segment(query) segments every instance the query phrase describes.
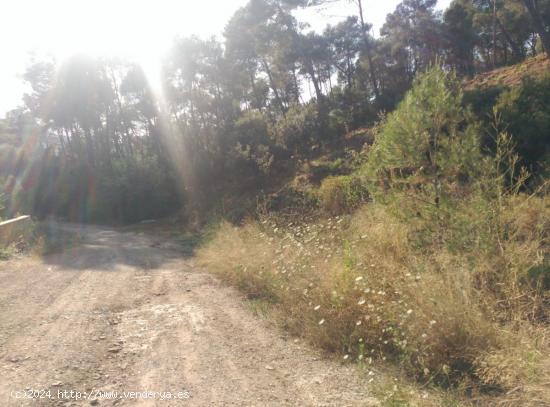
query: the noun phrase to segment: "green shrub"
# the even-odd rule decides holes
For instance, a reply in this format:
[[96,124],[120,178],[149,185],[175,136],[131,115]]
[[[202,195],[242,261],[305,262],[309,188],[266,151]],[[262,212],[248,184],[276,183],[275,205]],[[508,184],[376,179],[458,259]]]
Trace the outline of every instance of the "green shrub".
[[328,176],[333,176],[349,174],[351,171],[342,158],[338,158],[335,160],[323,160],[315,161],[310,163],[310,169],[311,177],[313,182],[317,182]]
[[[482,125],[484,129],[480,134],[482,147],[493,154],[496,147],[496,131],[505,131],[509,133],[514,143],[522,165],[528,168],[534,179],[539,178],[543,179],[547,177],[550,160],[549,152],[550,116],[550,75],[541,78],[525,77],[520,84],[512,88],[500,87],[465,91],[463,105],[471,108]],[[497,115],[499,128],[495,129],[495,123],[494,111]]]
[[18,192],[19,207],[40,218],[50,215],[60,216],[71,221],[82,222],[117,223],[130,223],[145,219],[151,219],[169,215],[181,207],[181,198],[176,187],[175,175],[170,168],[152,157],[144,157],[140,159],[126,159],[112,160],[109,166],[105,165],[94,168],[84,164],[70,162],[57,158],[43,162],[36,180],[30,187]]
[[247,112],[235,122],[235,126],[228,142],[229,160],[228,165],[239,167],[248,166],[261,173],[268,174],[274,161],[275,153],[274,142],[269,134],[267,117],[263,114],[258,112]]
[[0,261],[10,260],[11,254],[8,250],[4,248],[0,248]]
[[338,176],[336,177],[329,177],[323,180],[319,191],[321,199],[321,204],[324,210],[333,215],[337,215],[349,212],[358,207],[361,203],[366,201],[368,194],[367,190],[361,179],[355,176]]
[[497,112],[501,115],[502,125],[511,136],[516,146],[516,150],[521,158],[521,163],[528,168],[531,173],[543,175],[550,163],[550,74],[544,78],[537,80],[530,78],[525,78],[520,86],[503,92],[499,97],[495,106]]
[[278,211],[276,212],[298,213],[303,214],[316,211],[319,207],[319,198],[312,188],[302,187],[288,186],[274,194],[271,194],[265,201],[264,208],[260,208],[265,212]]
[[416,79],[412,88],[398,106],[380,126],[365,169],[371,180],[376,181],[382,178],[385,184],[400,189],[422,190],[428,200],[439,206],[442,199],[451,198],[459,191],[461,185],[476,178],[483,171],[482,166],[484,162],[480,151],[477,126],[469,112],[462,105],[462,93],[455,75],[447,72],[439,67],[434,67]]
[[487,120],[491,115],[492,110],[499,97],[507,88],[501,87],[490,87],[492,88],[482,89],[468,90],[464,92],[463,102],[463,106],[471,108],[472,112],[476,115],[476,119],[482,121]]
[[286,115],[278,120],[271,130],[274,138],[279,145],[293,152],[298,152],[318,141],[320,133],[318,112],[317,107],[313,104],[303,106],[299,105],[291,106]]

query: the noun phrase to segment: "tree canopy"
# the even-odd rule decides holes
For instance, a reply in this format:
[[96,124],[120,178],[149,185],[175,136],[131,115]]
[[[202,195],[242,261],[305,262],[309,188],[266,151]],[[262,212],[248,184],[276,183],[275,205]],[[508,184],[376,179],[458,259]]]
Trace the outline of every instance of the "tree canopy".
[[[327,2],[296,0],[251,0],[231,17],[221,39],[190,37],[176,39],[162,64],[162,89],[152,89],[141,67],[129,61],[75,56],[60,64],[48,59],[31,61],[23,78],[30,87],[24,105],[10,113],[4,123],[3,134],[11,134],[16,142],[2,149],[16,148],[19,154],[2,175],[4,188],[25,195],[32,206],[46,212],[71,214],[78,217],[107,218],[121,215],[129,220],[167,212],[186,202],[197,205],[226,178],[249,176],[261,182],[284,159],[338,139],[343,133],[376,122],[380,112],[393,109],[411,86],[416,76],[435,63],[463,78],[548,51],[547,36],[550,25],[550,0],[454,0],[444,12],[436,11],[436,0],[404,0],[389,14],[378,36],[370,30],[368,5],[356,0],[357,13],[317,33],[296,19],[294,10]],[[25,188],[32,189],[33,178],[41,177],[43,185],[65,185],[49,194],[23,194]],[[128,209],[139,196],[159,201],[141,214]],[[134,179],[141,187],[140,195],[126,185]],[[42,159],[29,160],[31,154]]]

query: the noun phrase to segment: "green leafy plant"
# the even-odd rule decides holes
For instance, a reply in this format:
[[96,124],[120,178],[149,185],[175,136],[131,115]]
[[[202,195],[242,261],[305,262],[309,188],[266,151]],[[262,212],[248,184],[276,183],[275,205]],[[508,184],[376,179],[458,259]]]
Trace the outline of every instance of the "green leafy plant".
[[325,211],[333,215],[338,215],[348,213],[367,200],[368,196],[368,192],[366,187],[360,178],[356,176],[337,176],[335,177],[328,177],[324,179],[320,187],[319,192],[321,199],[321,205]]
[[462,93],[455,75],[436,66],[417,78],[411,90],[397,107],[380,126],[365,169],[374,185],[396,188],[403,190],[421,190],[427,199],[438,207],[443,199],[450,199],[460,186],[479,175],[482,170],[481,165],[484,161],[479,148],[478,128],[471,115],[462,105]]

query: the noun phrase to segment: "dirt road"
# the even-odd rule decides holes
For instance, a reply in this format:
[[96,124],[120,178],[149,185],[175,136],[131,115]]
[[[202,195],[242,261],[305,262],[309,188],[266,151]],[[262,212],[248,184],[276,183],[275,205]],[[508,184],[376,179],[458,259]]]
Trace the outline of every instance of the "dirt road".
[[375,405],[365,380],[359,377],[353,367],[324,359],[300,342],[284,338],[282,333],[254,314],[236,291],[224,286],[206,272],[193,267],[192,259],[185,258],[173,243],[154,236],[93,227],[65,226],[82,235],[81,244],[45,258],[22,258],[0,263],[0,406],[50,405],[239,406],[356,406]]

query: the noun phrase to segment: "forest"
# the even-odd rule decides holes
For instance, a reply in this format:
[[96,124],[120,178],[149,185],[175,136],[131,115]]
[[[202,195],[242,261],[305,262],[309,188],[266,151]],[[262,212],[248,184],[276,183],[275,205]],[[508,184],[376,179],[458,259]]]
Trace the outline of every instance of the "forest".
[[[23,77],[30,89],[23,105],[11,111],[1,124],[2,187],[4,191],[6,213],[26,212],[41,217],[53,215],[73,220],[126,223],[170,214],[182,207],[209,209],[228,191],[224,186],[236,178],[250,190],[261,190],[296,160],[337,142],[355,129],[373,126],[384,112],[393,110],[419,73],[436,64],[464,78],[543,54],[550,20],[550,4],[544,1],[455,1],[443,12],[435,11],[436,1],[405,1],[388,15],[379,35],[374,35],[368,22],[368,11],[362,1],[355,1],[357,13],[317,34],[295,19],[293,11],[319,3],[295,0],[253,0],[233,15],[225,27],[222,39],[180,38],[174,42],[162,68],[162,89],[152,89],[141,67],[126,61],[76,56],[59,64],[52,60],[32,60]],[[538,173],[547,151],[547,100],[544,95],[526,96],[540,98],[540,118],[534,128],[521,127],[512,134],[519,142],[522,164]],[[472,96],[479,104],[475,113],[485,122],[498,96],[494,91]]]
[[[276,321],[283,330],[346,363],[356,363],[360,369],[386,362],[405,381],[376,390],[386,406],[466,405],[549,406],[550,210],[548,199],[550,149],[550,0],[453,0],[445,10],[438,10],[436,0],[404,0],[389,14],[379,32],[373,32],[366,0],[350,0],[357,12],[318,33],[296,17],[298,10],[335,2],[331,0],[251,0],[230,18],[219,38],[181,37],[174,40],[162,63],[161,86],[157,88],[140,65],[122,59],[75,56],[60,63],[51,59],[32,59],[23,76],[29,90],[22,105],[10,111],[0,123],[0,218],[29,213],[35,218],[119,226],[158,219],[172,218],[196,263],[243,292],[255,311]],[[429,405],[417,389],[428,389],[437,401]]]

